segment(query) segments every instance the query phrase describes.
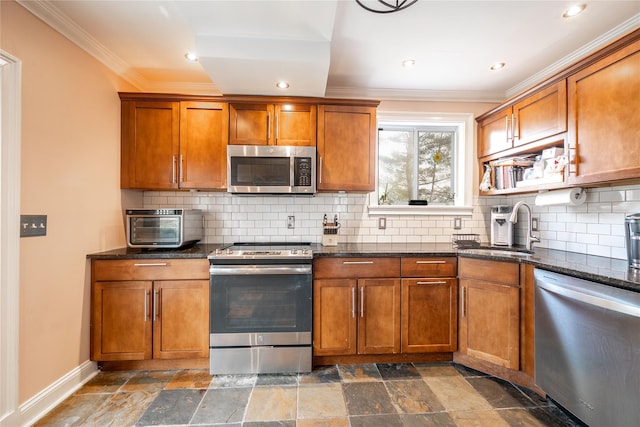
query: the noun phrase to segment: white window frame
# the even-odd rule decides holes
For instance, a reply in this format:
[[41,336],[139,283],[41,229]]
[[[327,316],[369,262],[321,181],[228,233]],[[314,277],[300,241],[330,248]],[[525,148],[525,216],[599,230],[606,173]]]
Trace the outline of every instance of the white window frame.
[[449,126],[458,127],[458,143],[455,148],[455,160],[456,172],[454,205],[429,205],[425,206],[393,205],[378,205],[378,149],[376,141],[376,190],[370,194],[368,211],[371,216],[398,215],[471,215],[473,211],[472,200],[472,193],[474,164],[474,119],[472,113],[424,113],[390,112],[378,111],[377,116],[378,124],[377,128],[385,125],[414,126],[418,125],[437,126]]

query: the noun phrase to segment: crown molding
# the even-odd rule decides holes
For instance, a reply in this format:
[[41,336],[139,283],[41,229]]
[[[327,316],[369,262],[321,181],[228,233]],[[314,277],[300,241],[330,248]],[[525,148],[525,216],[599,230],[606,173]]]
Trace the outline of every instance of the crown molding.
[[640,13],[636,15],[575,51],[556,62],[534,74],[525,80],[510,88],[506,92],[506,98],[511,98],[562,71],[582,59],[590,55],[619,38],[640,27]]
[[38,1],[16,0],[20,5],[91,55],[100,62],[137,88],[143,90],[148,86],[148,82],[139,74],[131,70],[131,66],[108,49],[76,23],[63,13],[54,5],[50,2],[46,0]]
[[444,91],[412,89],[379,89],[347,87],[328,87],[326,91],[325,96],[333,98],[367,98],[383,100],[404,101],[467,102],[480,102],[499,103],[505,101],[505,94],[501,92],[463,91]]

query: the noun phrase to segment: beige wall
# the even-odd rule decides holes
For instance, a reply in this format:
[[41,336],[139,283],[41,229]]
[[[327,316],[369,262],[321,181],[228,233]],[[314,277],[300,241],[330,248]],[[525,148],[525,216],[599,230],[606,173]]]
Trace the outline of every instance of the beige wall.
[[19,401],[23,403],[63,376],[89,359],[89,265],[86,260],[86,254],[121,246],[125,243],[121,211],[122,197],[128,198],[136,194],[121,195],[119,188],[119,131],[120,123],[118,90],[136,90],[117,77],[99,62],[36,18],[18,4],[2,0],[0,8],[0,47],[22,61],[21,214],[46,214],[48,218],[47,237],[22,238],[20,242],[20,292]]

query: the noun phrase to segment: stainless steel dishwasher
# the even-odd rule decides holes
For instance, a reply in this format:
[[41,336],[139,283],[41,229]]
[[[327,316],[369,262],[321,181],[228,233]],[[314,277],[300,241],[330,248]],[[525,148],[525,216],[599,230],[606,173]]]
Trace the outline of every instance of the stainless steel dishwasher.
[[542,270],[535,269],[535,383],[546,392],[551,398],[589,426],[640,426],[640,293],[633,292]]

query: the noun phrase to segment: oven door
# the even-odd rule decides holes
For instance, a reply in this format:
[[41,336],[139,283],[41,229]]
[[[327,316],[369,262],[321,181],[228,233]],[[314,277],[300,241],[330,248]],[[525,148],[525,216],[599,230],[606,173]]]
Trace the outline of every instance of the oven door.
[[312,306],[312,268],[310,264],[290,265],[277,265],[211,265],[210,320],[210,342],[212,347],[299,345],[311,344]]

